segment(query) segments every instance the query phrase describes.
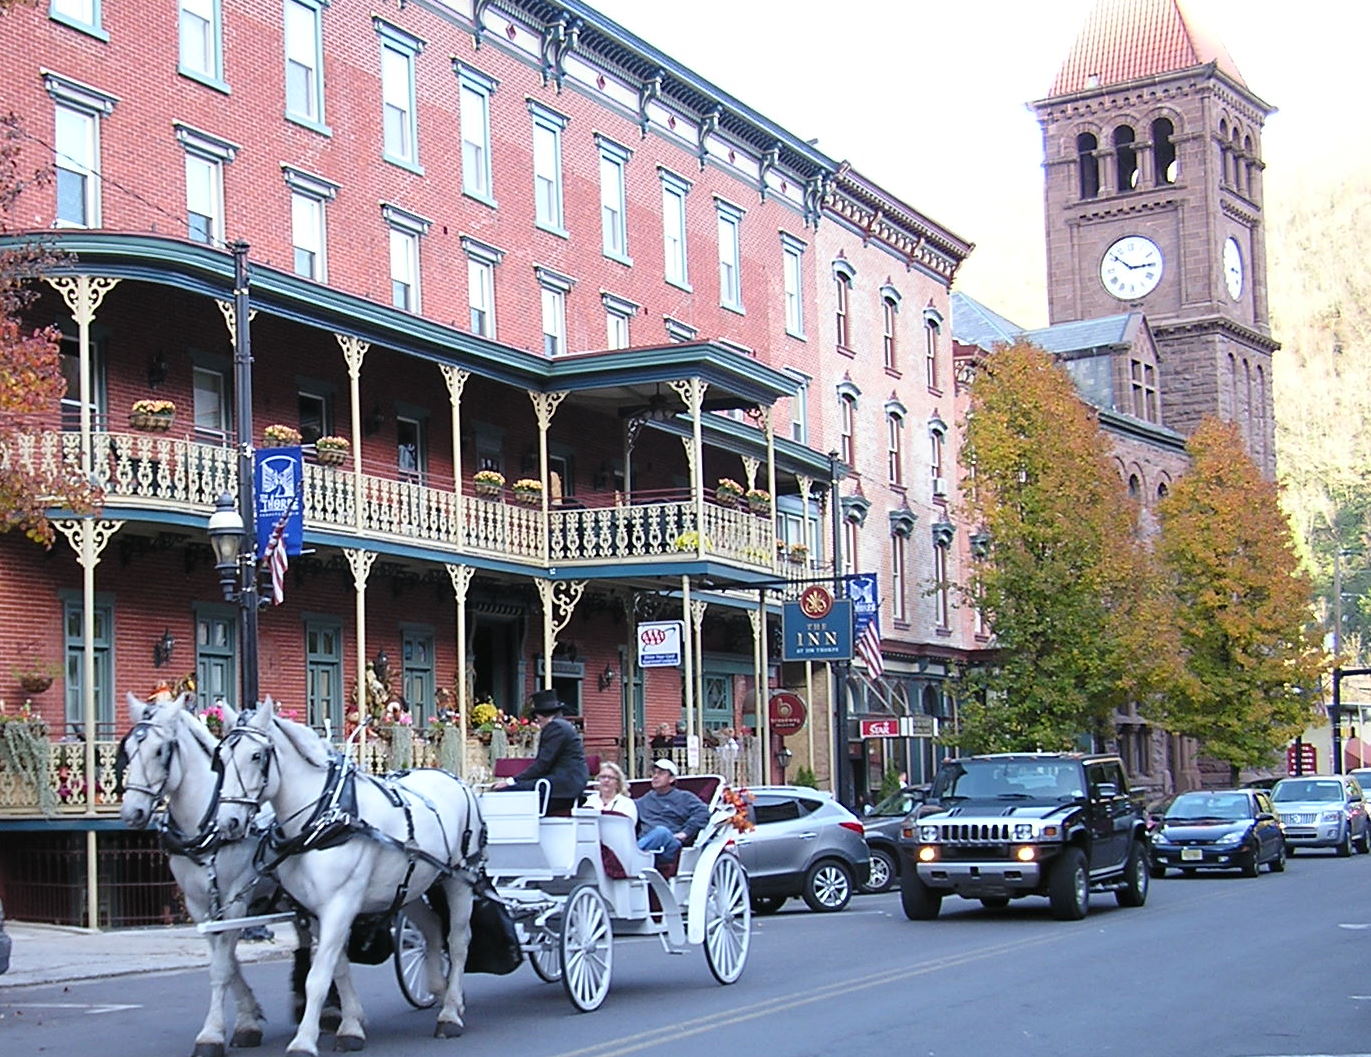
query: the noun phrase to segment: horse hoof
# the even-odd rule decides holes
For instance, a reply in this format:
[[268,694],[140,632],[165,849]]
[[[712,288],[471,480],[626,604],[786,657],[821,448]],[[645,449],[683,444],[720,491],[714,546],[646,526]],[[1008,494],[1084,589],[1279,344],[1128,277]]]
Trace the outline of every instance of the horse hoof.
[[225,1048],[223,1043],[216,1043],[207,1042],[196,1044],[192,1053],[192,1057],[224,1057],[225,1053]]
[[341,1010],[334,1008],[325,1008],[320,1015],[320,1029],[324,1031],[333,1032],[337,1030],[341,1023],[342,1017]]
[[231,1038],[231,1046],[237,1048],[252,1048],[261,1046],[263,1038],[262,1029],[254,1028],[252,1029],[238,1029]]
[[365,1047],[365,1039],[359,1036],[344,1035],[340,1035],[335,1038],[334,1047],[334,1051],[347,1052],[354,1052],[363,1050]]
[[445,1021],[441,1020],[437,1022],[434,1035],[435,1038],[451,1038],[460,1037],[464,1031],[464,1024],[458,1021]]

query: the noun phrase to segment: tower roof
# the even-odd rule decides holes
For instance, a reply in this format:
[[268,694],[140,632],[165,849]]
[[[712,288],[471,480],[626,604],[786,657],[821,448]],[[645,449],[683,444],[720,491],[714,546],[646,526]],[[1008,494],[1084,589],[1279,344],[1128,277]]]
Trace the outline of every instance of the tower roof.
[[1056,76],[1048,97],[1054,97],[1184,70],[1211,63],[1243,88],[1247,87],[1233,60],[1218,38],[1204,32],[1182,8],[1181,0],[1098,0]]

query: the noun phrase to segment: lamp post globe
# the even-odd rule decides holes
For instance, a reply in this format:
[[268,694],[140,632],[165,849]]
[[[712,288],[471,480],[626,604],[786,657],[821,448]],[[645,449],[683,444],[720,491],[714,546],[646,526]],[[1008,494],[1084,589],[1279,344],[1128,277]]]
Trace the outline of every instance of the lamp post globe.
[[215,511],[209,518],[207,531],[215,557],[215,566],[226,598],[232,601],[238,585],[238,567],[244,533],[244,522],[231,495],[226,492],[220,495],[215,504]]

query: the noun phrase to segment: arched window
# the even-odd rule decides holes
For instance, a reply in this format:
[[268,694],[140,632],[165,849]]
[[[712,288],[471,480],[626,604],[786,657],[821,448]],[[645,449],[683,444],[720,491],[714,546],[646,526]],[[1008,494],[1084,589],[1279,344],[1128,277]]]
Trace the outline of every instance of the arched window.
[[903,457],[903,439],[904,417],[901,410],[887,408],[888,456],[888,473],[890,484],[903,485],[902,467]]
[[899,301],[898,296],[888,288],[884,288],[881,296],[882,318],[883,366],[892,371],[897,369],[897,352],[896,323]]
[[1243,193],[1243,162],[1241,154],[1240,131],[1234,126],[1231,139],[1231,181],[1235,190]]
[[835,284],[835,319],[836,343],[839,349],[850,350],[850,331],[849,320],[850,298],[856,274],[855,270],[847,260],[841,257],[833,261],[832,266]]
[[839,453],[842,461],[850,467],[854,465],[855,445],[854,438],[856,411],[856,396],[848,392],[840,392],[839,397],[840,419],[840,442]]
[[1221,184],[1226,185],[1230,182],[1229,163],[1229,155],[1227,147],[1227,142],[1229,133],[1226,120],[1221,120],[1219,126],[1219,142],[1218,146],[1221,176]]
[[1121,192],[1128,192],[1137,186],[1138,174],[1137,154],[1134,146],[1135,134],[1132,126],[1122,125],[1115,128],[1113,135],[1113,144],[1115,149],[1117,174],[1117,189]]
[[1128,478],[1127,485],[1129,498],[1135,501],[1141,501],[1142,487],[1140,477],[1135,473],[1131,473]]
[[1157,487],[1157,498],[1160,500],[1165,499],[1169,493],[1169,488],[1165,482],[1160,482]]
[[1084,199],[1092,199],[1098,197],[1100,186],[1098,160],[1095,154],[1099,142],[1093,133],[1080,133],[1076,139],[1076,146],[1078,158],[1078,165],[1080,197]]
[[1168,118],[1158,118],[1152,122],[1152,133],[1155,182],[1157,186],[1175,184],[1178,173],[1178,166],[1173,124]]
[[1255,164],[1255,153],[1252,137],[1246,136],[1243,142],[1243,155],[1242,164],[1244,169],[1243,182],[1246,193],[1251,196],[1253,192],[1253,179]]
[[942,320],[942,315],[930,307],[924,311],[925,327],[925,348],[926,382],[929,389],[938,390],[940,377],[939,364],[939,343]]
[[1253,409],[1254,431],[1253,456],[1259,467],[1264,470],[1266,465],[1266,384],[1263,366],[1257,365],[1253,397],[1254,405]]

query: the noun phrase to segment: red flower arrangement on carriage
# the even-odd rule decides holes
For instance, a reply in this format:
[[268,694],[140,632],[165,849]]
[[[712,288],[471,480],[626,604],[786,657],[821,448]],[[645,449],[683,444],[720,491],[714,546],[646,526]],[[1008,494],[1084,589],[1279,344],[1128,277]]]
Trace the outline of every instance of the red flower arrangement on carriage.
[[755,796],[745,787],[736,788],[726,785],[722,788],[721,797],[722,801],[733,808],[733,812],[727,821],[736,830],[741,833],[751,832],[755,828],[755,824],[750,817],[748,809],[750,804],[754,802]]

